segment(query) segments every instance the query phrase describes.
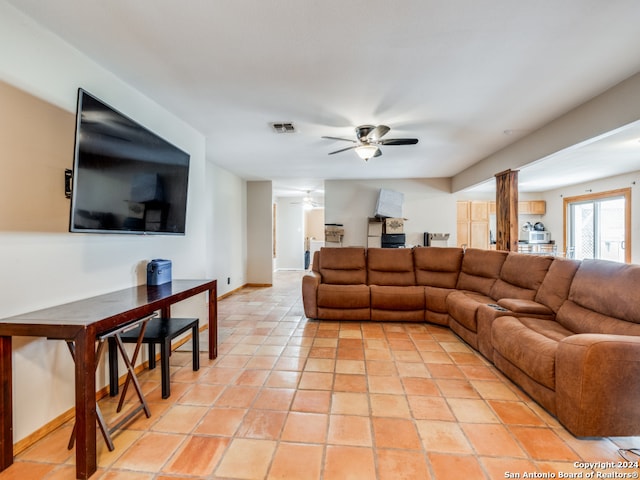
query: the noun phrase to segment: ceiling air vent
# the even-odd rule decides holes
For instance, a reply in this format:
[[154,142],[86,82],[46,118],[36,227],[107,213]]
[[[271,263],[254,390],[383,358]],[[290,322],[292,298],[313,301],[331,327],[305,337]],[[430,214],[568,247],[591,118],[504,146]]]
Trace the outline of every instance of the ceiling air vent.
[[271,126],[276,133],[293,133],[296,131],[294,126],[293,123],[289,122],[275,122],[270,124],[272,125]]

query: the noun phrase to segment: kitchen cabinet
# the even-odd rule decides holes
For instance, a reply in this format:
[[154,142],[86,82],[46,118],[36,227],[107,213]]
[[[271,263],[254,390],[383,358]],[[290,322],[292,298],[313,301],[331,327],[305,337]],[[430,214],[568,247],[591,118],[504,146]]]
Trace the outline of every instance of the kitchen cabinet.
[[518,201],[518,213],[521,214],[544,215],[546,212],[546,202],[543,200],[533,200],[529,201]]
[[489,202],[479,201],[470,201],[470,216],[472,222],[488,222],[489,218]]
[[489,202],[483,201],[459,201],[457,204],[457,246],[465,245],[472,248],[478,248],[487,249],[489,246]]
[[543,200],[538,200],[534,201],[530,201],[530,208],[531,214],[542,215],[546,214],[546,202]]
[[469,245],[470,241],[470,230],[469,226],[470,220],[470,202],[466,202],[458,201],[457,204],[457,246]]
[[[543,200],[533,200],[529,201],[518,201],[518,213],[521,214],[544,215],[546,212],[546,202]],[[489,215],[496,215],[496,202],[492,200],[489,204]]]
[[[496,215],[496,201],[457,201],[457,246],[465,245],[469,247],[486,249],[490,248],[489,229],[490,231],[490,215]],[[523,215],[544,215],[546,212],[546,202],[543,200],[518,201],[518,214]]]

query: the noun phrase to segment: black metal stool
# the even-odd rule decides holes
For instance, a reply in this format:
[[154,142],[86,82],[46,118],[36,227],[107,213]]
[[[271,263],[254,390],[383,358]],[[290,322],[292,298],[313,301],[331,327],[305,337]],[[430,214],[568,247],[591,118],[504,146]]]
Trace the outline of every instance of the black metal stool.
[[[170,396],[170,375],[169,358],[171,354],[171,340],[191,329],[192,333],[192,351],[193,371],[199,370],[199,318],[154,318],[148,322],[141,341],[149,346],[149,369],[155,368],[156,364],[155,344],[160,344],[162,396],[164,400]],[[109,346],[110,358],[109,362],[110,368],[110,381],[111,395],[116,395],[118,391],[118,367],[116,355],[114,353],[115,347],[110,339]],[[134,343],[140,335],[139,328],[128,331],[120,336],[121,340],[126,343]]]
[[[134,366],[140,349],[147,324],[157,313],[131,322],[117,328],[104,333],[97,337],[98,344],[96,352],[96,369],[106,341],[114,345],[114,351],[110,353],[110,359],[115,358],[117,364],[117,350],[119,350],[127,368],[127,375],[121,396],[116,410],[119,414],[123,407],[129,383],[133,382],[140,404],[132,409],[112,426],[108,427],[98,404],[96,404],[96,416],[98,425],[109,450],[113,451],[115,447],[111,438],[111,434],[128,422],[143,409],[148,419],[151,415],[149,407],[143,394],[135,372]],[[130,359],[123,344],[122,336],[132,331],[140,332],[135,340],[136,346]],[[75,442],[76,430],[75,422],[68,445],[68,450],[72,449]],[[75,343],[71,340],[65,340],[72,356],[75,362]]]

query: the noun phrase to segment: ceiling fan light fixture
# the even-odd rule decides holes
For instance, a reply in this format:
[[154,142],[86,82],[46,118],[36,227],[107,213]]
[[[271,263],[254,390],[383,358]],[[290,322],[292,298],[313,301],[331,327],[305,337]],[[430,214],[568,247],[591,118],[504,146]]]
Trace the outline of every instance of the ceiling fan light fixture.
[[379,147],[372,145],[364,144],[366,145],[361,145],[355,148],[357,155],[362,159],[366,161],[375,155]]

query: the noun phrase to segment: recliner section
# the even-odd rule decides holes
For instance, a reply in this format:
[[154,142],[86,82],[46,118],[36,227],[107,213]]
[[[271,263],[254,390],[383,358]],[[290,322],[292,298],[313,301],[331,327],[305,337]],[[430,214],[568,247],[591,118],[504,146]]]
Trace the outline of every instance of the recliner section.
[[575,436],[617,436],[640,435],[640,410],[636,406],[640,391],[640,267],[600,260],[576,260],[489,250],[434,247],[416,247],[412,249],[323,248],[314,256],[312,270],[301,279],[305,316],[318,319],[428,322],[449,327],[466,342],[477,350],[553,415]]

